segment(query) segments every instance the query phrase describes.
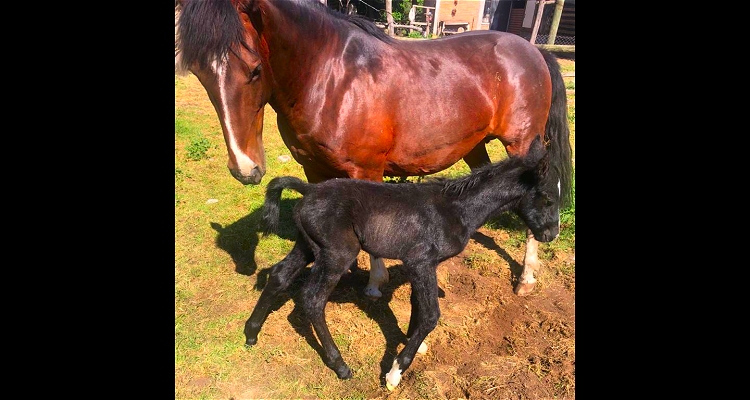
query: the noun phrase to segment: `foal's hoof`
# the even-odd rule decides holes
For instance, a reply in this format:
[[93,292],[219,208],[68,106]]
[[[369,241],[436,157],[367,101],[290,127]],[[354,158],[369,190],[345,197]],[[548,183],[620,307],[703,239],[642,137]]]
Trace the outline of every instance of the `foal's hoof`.
[[249,338],[246,338],[245,346],[249,347],[255,345],[257,342],[257,337],[255,338],[247,337]]
[[519,296],[525,296],[529,294],[534,290],[536,283],[519,283],[514,290],[514,293],[518,295]]
[[344,365],[336,370],[335,371],[339,379],[346,380],[351,379],[352,377],[352,373],[350,368],[345,364]]
[[426,343],[424,342],[422,342],[417,350],[417,354],[423,355],[427,353],[428,349],[428,347]]
[[364,295],[370,299],[370,300],[375,301],[381,298],[382,296],[382,292],[376,287],[371,287],[369,286],[364,289]]

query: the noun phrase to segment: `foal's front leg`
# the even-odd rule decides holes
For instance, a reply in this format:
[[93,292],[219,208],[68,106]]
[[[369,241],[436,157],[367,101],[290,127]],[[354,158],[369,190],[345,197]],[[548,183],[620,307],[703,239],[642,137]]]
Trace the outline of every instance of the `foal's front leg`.
[[246,338],[246,345],[249,346],[256,344],[258,334],[269,313],[271,306],[279,295],[286,290],[298,275],[303,271],[307,264],[313,261],[313,254],[303,238],[299,237],[293,248],[285,258],[273,266],[271,270],[268,283],[263,290],[259,299],[250,317],[246,322],[244,331]]
[[527,240],[526,249],[523,266],[523,270],[519,279],[519,281],[514,291],[519,296],[525,296],[529,294],[534,290],[536,283],[536,278],[534,277],[534,273],[539,271],[540,267],[540,262],[538,258],[538,246],[539,242],[535,239],[530,229],[527,229]]
[[335,371],[339,379],[348,379],[352,377],[351,369],[344,361],[338,348],[333,340],[325,320],[325,307],[331,293],[342,276],[348,269],[352,261],[356,260],[357,251],[350,257],[344,257],[340,254],[333,256],[323,251],[316,259],[308,279],[302,289],[302,296],[303,308],[308,319],[312,324],[323,348],[325,365]]
[[437,264],[426,263],[413,267],[407,267],[407,273],[411,282],[412,298],[412,314],[417,313],[415,318],[410,318],[410,325],[408,331],[409,340],[406,345],[394,360],[391,370],[385,376],[387,389],[392,390],[400,383],[403,372],[410,366],[428,334],[433,331],[437,324],[440,314],[438,298],[438,289],[436,273]]

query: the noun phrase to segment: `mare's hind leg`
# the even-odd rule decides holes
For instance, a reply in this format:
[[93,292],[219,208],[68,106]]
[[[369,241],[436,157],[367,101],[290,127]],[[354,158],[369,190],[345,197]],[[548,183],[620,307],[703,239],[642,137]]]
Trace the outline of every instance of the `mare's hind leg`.
[[298,237],[297,241],[288,255],[282,260],[273,266],[271,270],[269,280],[260,297],[250,317],[246,322],[244,331],[246,338],[246,345],[251,346],[256,344],[258,334],[269,313],[270,308],[280,293],[287,289],[288,287],[309,263],[313,261],[313,254],[306,242],[302,237]]
[[313,326],[323,349],[324,357],[324,363],[335,372],[340,379],[350,379],[352,375],[350,368],[344,361],[338,348],[333,340],[325,320],[325,307],[331,293],[343,274],[347,271],[359,252],[358,246],[347,246],[343,242],[340,247],[336,249],[324,248],[317,256],[309,277],[302,288],[302,305],[306,315]]
[[487,152],[485,144],[485,141],[482,141],[473,148],[468,154],[463,157],[463,159],[472,170],[482,166],[490,163],[491,161]]
[[540,267],[540,263],[538,257],[538,242],[534,237],[530,229],[527,229],[527,236],[526,251],[524,259],[523,268],[519,281],[514,291],[519,296],[525,296],[532,292],[536,284],[534,273],[539,271]]
[[382,258],[377,258],[371,255],[370,256],[370,270],[368,283],[364,290],[364,295],[372,300],[376,300],[383,296],[380,290],[381,286],[389,281],[389,274],[385,266]]
[[386,375],[386,387],[392,391],[400,382],[402,374],[411,364],[423,342],[429,333],[433,331],[437,324],[440,314],[438,299],[438,289],[436,273],[437,264],[424,262],[416,265],[406,265],[405,271],[411,284],[412,296],[412,313],[417,312],[417,318],[410,318],[410,324],[407,335],[409,339],[406,345],[394,360],[391,370]]

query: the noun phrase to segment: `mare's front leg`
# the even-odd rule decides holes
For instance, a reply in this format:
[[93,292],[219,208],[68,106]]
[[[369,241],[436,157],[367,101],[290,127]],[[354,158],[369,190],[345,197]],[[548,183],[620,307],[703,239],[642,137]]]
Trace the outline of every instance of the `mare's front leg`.
[[519,296],[525,296],[529,294],[534,290],[536,283],[536,278],[534,277],[534,273],[539,271],[541,265],[538,256],[538,246],[539,242],[535,239],[530,229],[527,229],[527,238],[526,249],[523,266],[523,270],[514,291]]
[[313,254],[306,242],[302,237],[298,237],[297,241],[288,255],[282,260],[273,266],[271,270],[268,283],[263,290],[259,299],[250,317],[246,322],[244,331],[246,338],[246,345],[251,346],[257,343],[257,336],[269,313],[270,308],[280,294],[288,288],[289,286],[308,264],[313,261]]
[[433,262],[426,262],[408,265],[405,261],[405,271],[411,284],[412,296],[412,315],[407,335],[409,339],[406,345],[394,360],[391,370],[385,376],[387,389],[392,390],[400,383],[403,372],[410,366],[428,334],[433,331],[437,324],[440,314],[438,298],[438,289],[436,273],[437,263]]
[[351,250],[341,249],[323,249],[317,256],[309,277],[302,289],[302,296],[303,308],[307,317],[313,326],[323,349],[325,364],[334,371],[340,379],[348,379],[352,377],[351,369],[344,361],[338,348],[333,340],[325,320],[325,307],[331,293],[342,276],[349,268],[352,262],[356,260],[359,248]]

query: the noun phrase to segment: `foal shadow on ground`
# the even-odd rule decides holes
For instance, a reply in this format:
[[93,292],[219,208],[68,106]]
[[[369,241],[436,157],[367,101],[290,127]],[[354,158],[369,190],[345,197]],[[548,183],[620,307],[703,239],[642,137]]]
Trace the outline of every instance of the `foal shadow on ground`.
[[507,253],[504,249],[497,245],[494,239],[480,232],[476,232],[470,237],[474,240],[490,250],[494,250],[500,257],[508,263],[511,273],[510,284],[514,286],[516,285],[523,270],[523,266]]
[[[398,344],[406,344],[407,340],[405,334],[398,325],[398,321],[389,305],[392,299],[395,290],[407,282],[403,274],[403,266],[399,264],[388,268],[390,279],[381,289],[383,297],[376,301],[370,300],[363,295],[363,291],[369,279],[369,272],[358,268],[354,268],[343,276],[327,301],[340,304],[347,303],[352,303],[365,313],[367,317],[376,322],[383,333],[386,343],[385,350],[380,362],[380,372],[381,384],[385,385],[385,374],[391,369],[394,358],[398,355]],[[290,298],[294,303],[294,308],[287,318],[293,328],[318,354],[322,361],[325,357],[324,352],[314,333],[312,325],[306,318],[302,306],[301,289],[310,272],[308,266],[295,280],[288,289],[272,306],[271,312],[278,311]],[[438,297],[445,297],[445,292],[439,288]],[[270,268],[260,271],[267,273]]]
[[[258,207],[249,214],[233,223],[226,226],[211,221],[211,226],[217,233],[215,244],[230,255],[235,265],[235,271],[240,274],[248,276],[255,274],[257,267],[255,260],[255,252],[261,237],[260,226],[263,207]],[[280,222],[279,237],[290,240],[296,240],[296,230],[291,219],[292,210],[298,199],[283,199],[280,204],[282,218]],[[265,271],[264,277],[259,276],[256,289],[262,289],[268,277],[268,271]]]
[[[478,231],[471,235],[471,238],[489,250],[493,250],[504,260],[508,263],[511,273],[510,283],[514,288],[518,281],[523,271],[522,258],[520,263],[516,260],[504,249],[499,246],[493,238]],[[513,214],[509,213],[504,213],[488,221],[491,225],[509,231],[526,232],[527,228],[520,218]]]

